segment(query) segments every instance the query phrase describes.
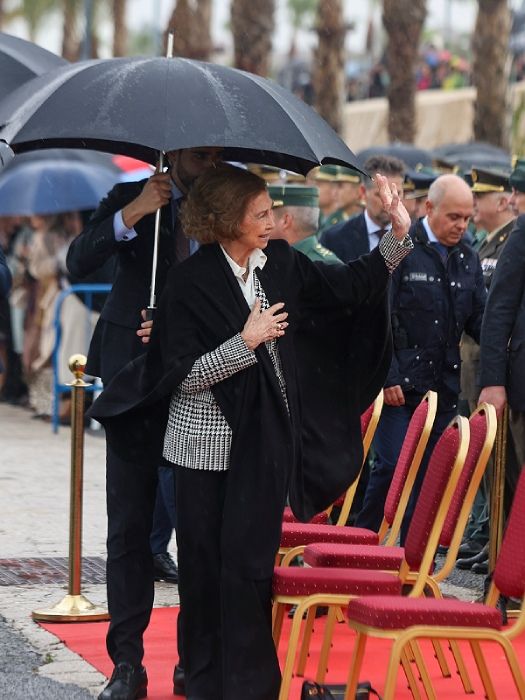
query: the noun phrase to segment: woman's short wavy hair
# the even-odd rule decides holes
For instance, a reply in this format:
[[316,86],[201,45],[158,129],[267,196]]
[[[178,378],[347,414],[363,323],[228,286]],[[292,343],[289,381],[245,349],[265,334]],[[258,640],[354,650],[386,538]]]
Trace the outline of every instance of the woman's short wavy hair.
[[193,184],[180,210],[180,221],[185,235],[203,244],[226,240],[236,240],[241,234],[239,227],[249,203],[252,199],[266,190],[266,183],[262,178],[246,170],[221,162],[215,167],[208,168]]

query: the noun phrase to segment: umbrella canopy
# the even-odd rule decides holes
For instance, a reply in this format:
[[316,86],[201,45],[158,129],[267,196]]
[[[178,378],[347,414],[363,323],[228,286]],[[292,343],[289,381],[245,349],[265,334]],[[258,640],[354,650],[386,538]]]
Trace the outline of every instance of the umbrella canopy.
[[11,162],[14,157],[14,153],[7,143],[3,141],[0,141],[0,172]]
[[120,166],[114,159],[118,157],[107,153],[85,149],[52,148],[26,152],[17,154],[9,164],[6,170],[10,170],[24,164],[50,160],[59,161],[72,161],[93,164],[107,169],[114,172],[118,177],[125,169]]
[[384,146],[378,146],[370,147],[359,152],[358,156],[361,162],[365,162],[368,157],[379,155],[386,155],[395,157],[400,159],[410,168],[416,169],[421,166],[432,166],[432,158],[429,152],[423,149],[410,144],[400,143],[392,143]]
[[320,163],[336,163],[360,169],[359,163],[352,152],[322,118],[286,89],[269,80],[228,67],[180,58],[116,58],[72,64],[34,79],[0,103],[0,125],[4,126],[0,134],[17,153],[44,147],[82,147],[124,154],[155,164],[159,151],[200,146],[224,146],[226,160],[265,163],[304,174]]
[[468,171],[473,167],[494,167],[507,169],[511,167],[511,155],[503,149],[488,143],[475,141],[464,144],[448,144],[433,149],[432,154],[433,158],[453,166],[457,166],[461,170]]
[[66,60],[52,53],[33,43],[11,35],[0,32],[0,100],[4,99],[11,92],[34,77],[67,64]]
[[35,162],[23,164],[3,172],[0,176],[0,216],[29,215],[37,214],[44,215],[76,210],[80,211],[95,208],[101,199],[113,186],[118,178],[112,171],[97,165],[72,161],[40,160]]

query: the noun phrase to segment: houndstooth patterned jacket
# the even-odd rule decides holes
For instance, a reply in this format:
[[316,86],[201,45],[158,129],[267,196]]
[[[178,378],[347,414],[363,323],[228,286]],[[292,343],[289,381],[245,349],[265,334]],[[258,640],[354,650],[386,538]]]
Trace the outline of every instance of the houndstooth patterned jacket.
[[[255,352],[248,350],[239,332],[214,350],[200,357],[194,364],[191,371],[173,395],[170,403],[169,416],[164,442],[163,456],[171,463],[191,468],[218,471],[228,469],[232,432],[213,396],[211,386],[252,365],[257,362]],[[287,403],[285,382],[280,359],[277,339],[266,343],[277,377],[285,403]],[[262,310],[270,307],[255,270],[253,270],[255,294],[260,300]]]

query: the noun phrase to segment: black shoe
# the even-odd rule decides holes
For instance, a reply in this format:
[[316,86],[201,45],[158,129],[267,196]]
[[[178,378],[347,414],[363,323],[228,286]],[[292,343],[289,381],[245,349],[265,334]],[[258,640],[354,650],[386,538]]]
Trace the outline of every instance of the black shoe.
[[185,695],[185,678],[184,669],[180,665],[176,665],[174,670],[173,679],[173,694],[183,696]]
[[479,542],[471,540],[468,540],[461,544],[458,550],[458,559],[466,559],[471,558],[480,553],[486,546]]
[[110,680],[107,686],[98,697],[98,700],[136,700],[147,697],[147,688],[148,682],[146,670],[143,666],[136,667],[126,662],[122,662],[116,665]]
[[[315,613],[315,619],[328,615],[328,607],[324,606],[317,606]],[[292,605],[288,612],[288,618],[293,620],[297,607],[296,605]],[[307,611],[303,615],[303,619],[306,619],[307,615]]]
[[488,573],[488,558],[487,560],[478,562],[472,565],[471,572],[475,574],[487,575]]
[[486,546],[477,554],[469,558],[458,559],[455,564],[456,568],[463,570],[467,570],[472,569],[473,566],[479,563],[486,562],[488,561],[488,546]]
[[154,577],[156,581],[164,581],[174,583],[178,583],[178,571],[177,566],[170,554],[166,552],[167,553],[162,553],[153,555],[154,565]]

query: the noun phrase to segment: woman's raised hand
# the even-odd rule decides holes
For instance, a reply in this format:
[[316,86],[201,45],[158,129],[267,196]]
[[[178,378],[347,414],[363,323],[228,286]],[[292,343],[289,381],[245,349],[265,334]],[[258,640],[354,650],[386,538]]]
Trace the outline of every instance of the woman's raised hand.
[[280,302],[273,305],[267,309],[261,311],[261,302],[257,298],[245,324],[241,336],[249,350],[254,350],[260,344],[274,339],[283,336],[288,325],[286,319],[289,313],[282,311],[284,303]]
[[383,209],[389,213],[392,226],[392,232],[398,240],[402,240],[407,234],[411,224],[410,216],[401,200],[395,183],[388,184],[388,178],[376,172],[375,179],[379,192],[382,201]]

